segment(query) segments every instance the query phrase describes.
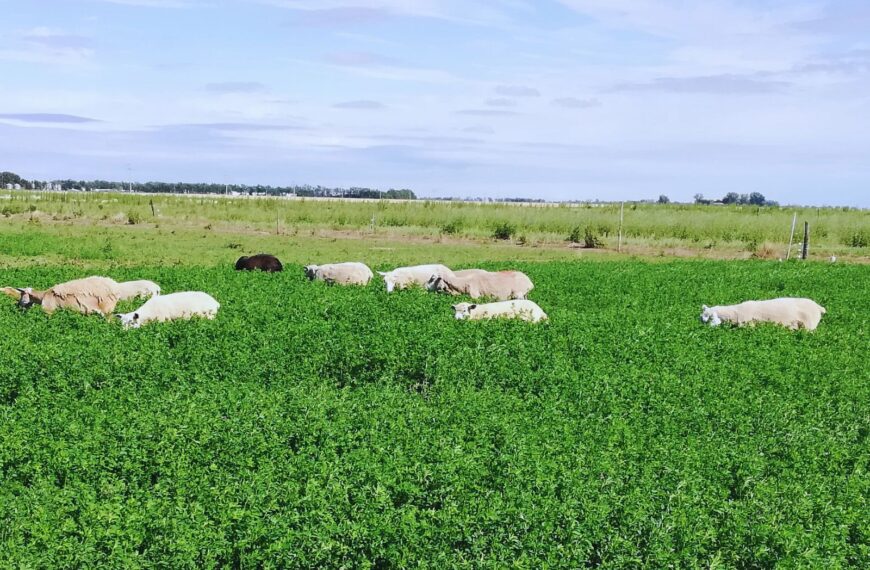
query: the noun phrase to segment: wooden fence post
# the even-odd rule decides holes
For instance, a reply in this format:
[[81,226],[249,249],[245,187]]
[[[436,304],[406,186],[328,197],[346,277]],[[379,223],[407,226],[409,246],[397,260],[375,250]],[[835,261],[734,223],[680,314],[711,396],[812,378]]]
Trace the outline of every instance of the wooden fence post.
[[809,228],[808,222],[804,222],[804,236],[803,240],[802,249],[801,259],[806,260],[808,253]]
[[622,233],[623,229],[624,209],[624,202],[621,202],[620,211],[620,217],[618,235],[618,247],[617,252],[621,252]]

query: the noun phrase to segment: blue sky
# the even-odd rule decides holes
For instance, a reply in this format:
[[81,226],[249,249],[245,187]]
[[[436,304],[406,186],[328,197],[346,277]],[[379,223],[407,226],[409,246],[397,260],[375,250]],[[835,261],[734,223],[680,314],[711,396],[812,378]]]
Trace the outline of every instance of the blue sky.
[[870,206],[870,3],[863,0],[419,0],[0,0],[4,33],[0,46],[0,168],[31,178],[94,178],[260,184],[303,184],[413,189],[421,196],[522,196],[549,199],[643,199],[665,194],[676,200],[758,191],[783,203]]

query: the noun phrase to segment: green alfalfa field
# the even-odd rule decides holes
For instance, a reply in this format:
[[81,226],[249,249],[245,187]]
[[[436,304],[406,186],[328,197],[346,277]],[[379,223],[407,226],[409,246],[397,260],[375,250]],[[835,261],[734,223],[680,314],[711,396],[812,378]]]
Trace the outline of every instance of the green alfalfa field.
[[[151,278],[170,291],[202,289],[224,305],[215,322],[172,323],[129,332],[96,317],[21,312],[0,300],[0,462],[0,566],[63,567],[579,567],[674,567],[865,566],[868,560],[867,483],[867,266],[842,265],[842,260],[866,261],[867,211],[800,211],[814,223],[810,263],[667,261],[670,252],[699,257],[782,256],[791,209],[653,206],[628,209],[624,250],[643,259],[614,255],[615,207],[578,208],[418,203],[239,200],[198,197],[10,193],[0,225],[0,285],[44,286],[94,273],[122,279]],[[550,324],[457,323],[446,299],[416,291],[387,296],[378,280],[364,290],[305,283],[300,264],[360,258],[378,269],[436,261],[458,267],[521,268],[537,285],[531,296],[552,316]],[[700,305],[785,295],[812,296],[830,310],[813,335],[776,329],[712,330],[698,324]],[[283,275],[237,274],[230,269],[238,255],[263,250],[276,252],[289,266]],[[589,227],[603,243],[596,250],[578,249],[565,237]],[[499,228],[513,228],[508,240],[492,238]],[[838,264],[817,262],[838,254]]]
[[[290,263],[283,274],[233,272],[234,250],[227,250],[225,262],[210,266],[7,264],[0,272],[2,284],[44,286],[96,272],[121,280],[146,277],[160,283],[164,291],[205,290],[223,304],[216,320],[156,324],[126,332],[111,320],[69,313],[20,312],[9,297],[0,302],[0,567],[57,568],[505,568],[689,568],[865,568],[870,566],[868,321],[870,266],[813,262],[582,260],[512,263],[536,282],[531,297],[549,313],[549,323],[459,322],[452,317],[452,298],[416,291],[387,294],[377,278],[368,288],[334,287],[305,281],[300,264]],[[764,326],[744,329],[708,328],[699,323],[700,305],[779,296],[812,296],[829,311],[814,334]],[[475,265],[505,268],[503,261]]]

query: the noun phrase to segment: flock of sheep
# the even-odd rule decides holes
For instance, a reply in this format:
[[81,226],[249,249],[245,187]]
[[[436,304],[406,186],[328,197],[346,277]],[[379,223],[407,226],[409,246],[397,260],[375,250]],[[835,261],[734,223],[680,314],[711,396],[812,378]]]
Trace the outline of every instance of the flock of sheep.
[[[134,311],[115,315],[125,328],[137,328],[149,322],[200,317],[214,319],[221,304],[207,293],[196,291],[180,292],[163,295],[158,284],[146,280],[118,282],[106,277],[93,276],[60,284],[44,291],[36,291],[31,288],[5,287],[0,290],[18,301],[20,308],[27,308],[38,303],[48,314],[59,308],[71,309],[86,314],[97,313],[105,316],[111,314],[118,302],[142,297],[148,300]],[[377,272],[383,277],[387,292],[414,287],[424,287],[429,291],[468,296],[473,299],[492,298],[498,301],[482,304],[463,302],[452,306],[456,319],[469,320],[500,318],[514,318],[534,322],[546,321],[547,315],[537,304],[525,298],[534,286],[528,276],[518,271],[502,271],[494,272],[478,269],[454,271],[444,265],[432,264],[398,268],[388,272]],[[748,301],[735,305],[702,307],[701,321],[714,327],[726,322],[739,326],[761,322],[777,323],[793,330],[800,328],[815,330],[826,310],[814,301],[802,298],[780,298],[762,301]],[[359,261],[321,265],[309,265],[304,268],[307,278],[339,285],[368,285],[374,276],[370,268]],[[273,255],[260,254],[240,258],[234,267],[238,270],[283,271],[283,265]]]

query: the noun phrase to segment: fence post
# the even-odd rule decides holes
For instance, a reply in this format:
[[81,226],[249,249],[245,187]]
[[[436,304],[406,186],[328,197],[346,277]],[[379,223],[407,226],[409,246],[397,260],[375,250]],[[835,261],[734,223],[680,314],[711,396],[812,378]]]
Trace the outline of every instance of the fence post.
[[621,202],[620,211],[620,217],[618,235],[618,247],[616,251],[621,252],[622,233],[623,229],[624,209],[624,202]]
[[804,222],[804,235],[802,249],[801,259],[805,260],[807,259],[808,251],[809,230],[809,226],[808,222]]
[[796,223],[796,213],[794,213],[793,220],[791,227],[791,231],[789,241],[786,260],[787,262],[790,258],[790,251],[792,247],[793,239]]

